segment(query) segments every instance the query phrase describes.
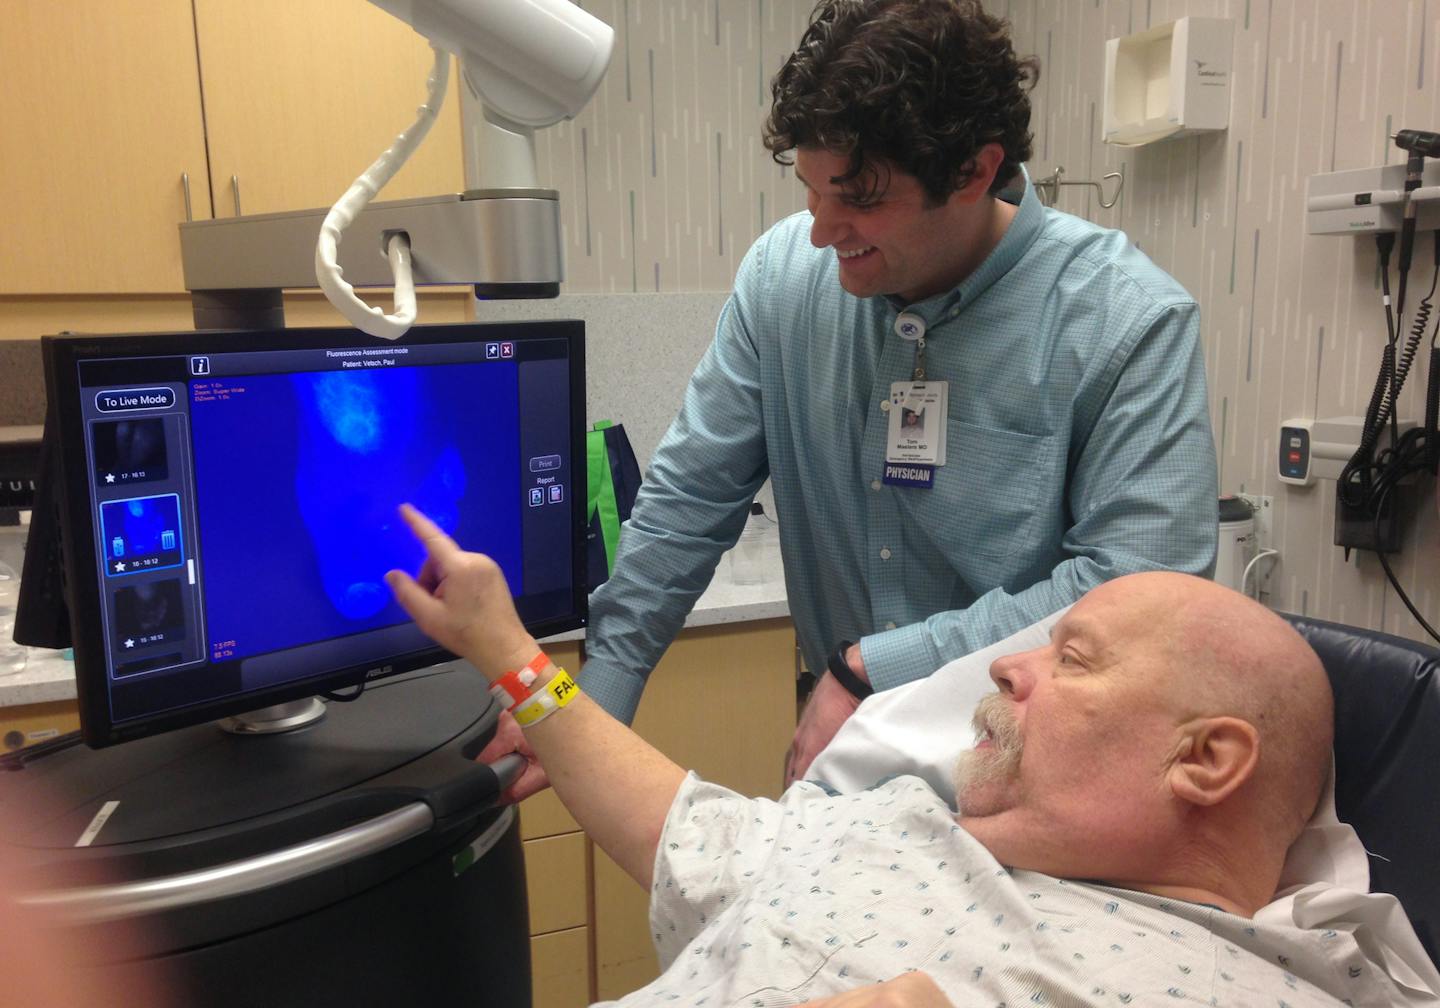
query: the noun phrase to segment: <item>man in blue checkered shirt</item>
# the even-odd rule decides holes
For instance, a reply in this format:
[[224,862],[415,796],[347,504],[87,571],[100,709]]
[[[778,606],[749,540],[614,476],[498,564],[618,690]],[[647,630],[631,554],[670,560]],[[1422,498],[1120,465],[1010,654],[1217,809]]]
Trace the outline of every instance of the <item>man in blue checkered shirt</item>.
[[[794,780],[866,694],[914,680],[1072,603],[1098,582],[1155,568],[1208,575],[1215,558],[1217,474],[1194,299],[1120,234],[1043,206],[1020,167],[1031,155],[1029,99],[1037,63],[1016,57],[1005,25],[972,0],[826,0],[775,80],[765,144],[805,185],[809,210],[778,222],[748,251],[708,351],[692,377],[680,413],[657,449],[619,544],[613,577],[593,595],[583,688],[623,722],[631,719],[648,676],[744,524],[752,498],[768,477],[773,485],[790,608],[806,666],[822,674],[798,729],[786,772]],[[924,407],[927,432],[901,428],[900,411]],[[515,791],[520,798],[544,783],[538,768]]]

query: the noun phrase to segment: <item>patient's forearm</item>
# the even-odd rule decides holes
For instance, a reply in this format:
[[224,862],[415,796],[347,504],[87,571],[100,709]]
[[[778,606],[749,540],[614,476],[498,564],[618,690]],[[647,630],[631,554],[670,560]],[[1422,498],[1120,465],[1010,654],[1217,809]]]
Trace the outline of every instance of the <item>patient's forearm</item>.
[[[650,887],[659,838],[671,803],[685,777],[685,771],[581,693],[566,706],[525,730],[526,737],[546,771],[555,792],[580,825],[611,858],[643,887]],[[547,678],[555,673],[552,665],[543,675]]]

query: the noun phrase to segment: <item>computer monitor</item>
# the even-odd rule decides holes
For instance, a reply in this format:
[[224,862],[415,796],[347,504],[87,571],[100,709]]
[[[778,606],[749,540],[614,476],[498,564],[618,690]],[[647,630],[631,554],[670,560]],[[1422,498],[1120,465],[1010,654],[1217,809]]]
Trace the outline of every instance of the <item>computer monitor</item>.
[[[45,436],[53,461],[40,495],[55,498],[83,737],[97,747],[319,694],[435,663],[446,658],[395,604],[382,577],[391,567],[417,571],[424,555],[396,511],[407,500],[426,512],[467,549],[487,553],[501,565],[527,627],[538,637],[582,626],[586,617],[583,323],[576,321],[417,326],[398,344],[378,340],[348,328],[44,337],[42,345],[50,409]],[[32,541],[31,553],[55,553]]]

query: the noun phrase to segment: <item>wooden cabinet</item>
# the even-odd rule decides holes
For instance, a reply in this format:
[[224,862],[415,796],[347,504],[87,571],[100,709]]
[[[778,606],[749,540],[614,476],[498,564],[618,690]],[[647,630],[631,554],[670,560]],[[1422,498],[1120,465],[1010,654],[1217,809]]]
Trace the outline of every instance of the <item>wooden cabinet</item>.
[[[245,0],[195,0],[195,18],[216,217],[235,216],[233,176],[238,182],[242,213],[252,214],[330,206],[413,120],[426,95],[426,81],[434,58],[428,42],[405,23],[363,0]],[[458,192],[464,189],[458,90],[460,85],[453,58],[448,93],[432,130],[406,166],[376,198],[384,200]]]
[[532,969],[532,1008],[582,1008],[590,1004],[589,929],[584,926],[532,937],[530,942]]
[[190,0],[6,0],[0,32],[0,61],[6,80],[0,94],[0,189],[5,203],[5,241],[0,243],[0,295],[182,290],[177,224],[186,218],[182,174],[188,173],[195,217],[210,217],[204,125]]
[[[246,0],[134,0],[9,0],[0,29],[0,62],[7,82],[0,92],[0,190],[6,201],[6,241],[0,244],[0,295],[134,294],[184,291],[177,225],[186,218],[183,176],[188,174],[192,217],[234,216],[234,175],[246,214],[327,206],[415,119],[432,59],[428,43],[403,23],[362,0]],[[379,198],[389,199],[462,190],[459,100],[452,92],[425,142]]]

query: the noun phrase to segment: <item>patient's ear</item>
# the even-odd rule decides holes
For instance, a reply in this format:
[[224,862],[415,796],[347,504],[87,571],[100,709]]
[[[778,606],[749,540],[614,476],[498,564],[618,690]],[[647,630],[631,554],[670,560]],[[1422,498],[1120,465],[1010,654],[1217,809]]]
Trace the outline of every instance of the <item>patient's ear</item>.
[[1224,801],[1251,777],[1258,762],[1260,743],[1258,733],[1249,722],[1234,716],[1196,719],[1183,727],[1189,742],[1188,751],[1182,742],[1168,773],[1171,789],[1177,798],[1196,805],[1211,806]]

